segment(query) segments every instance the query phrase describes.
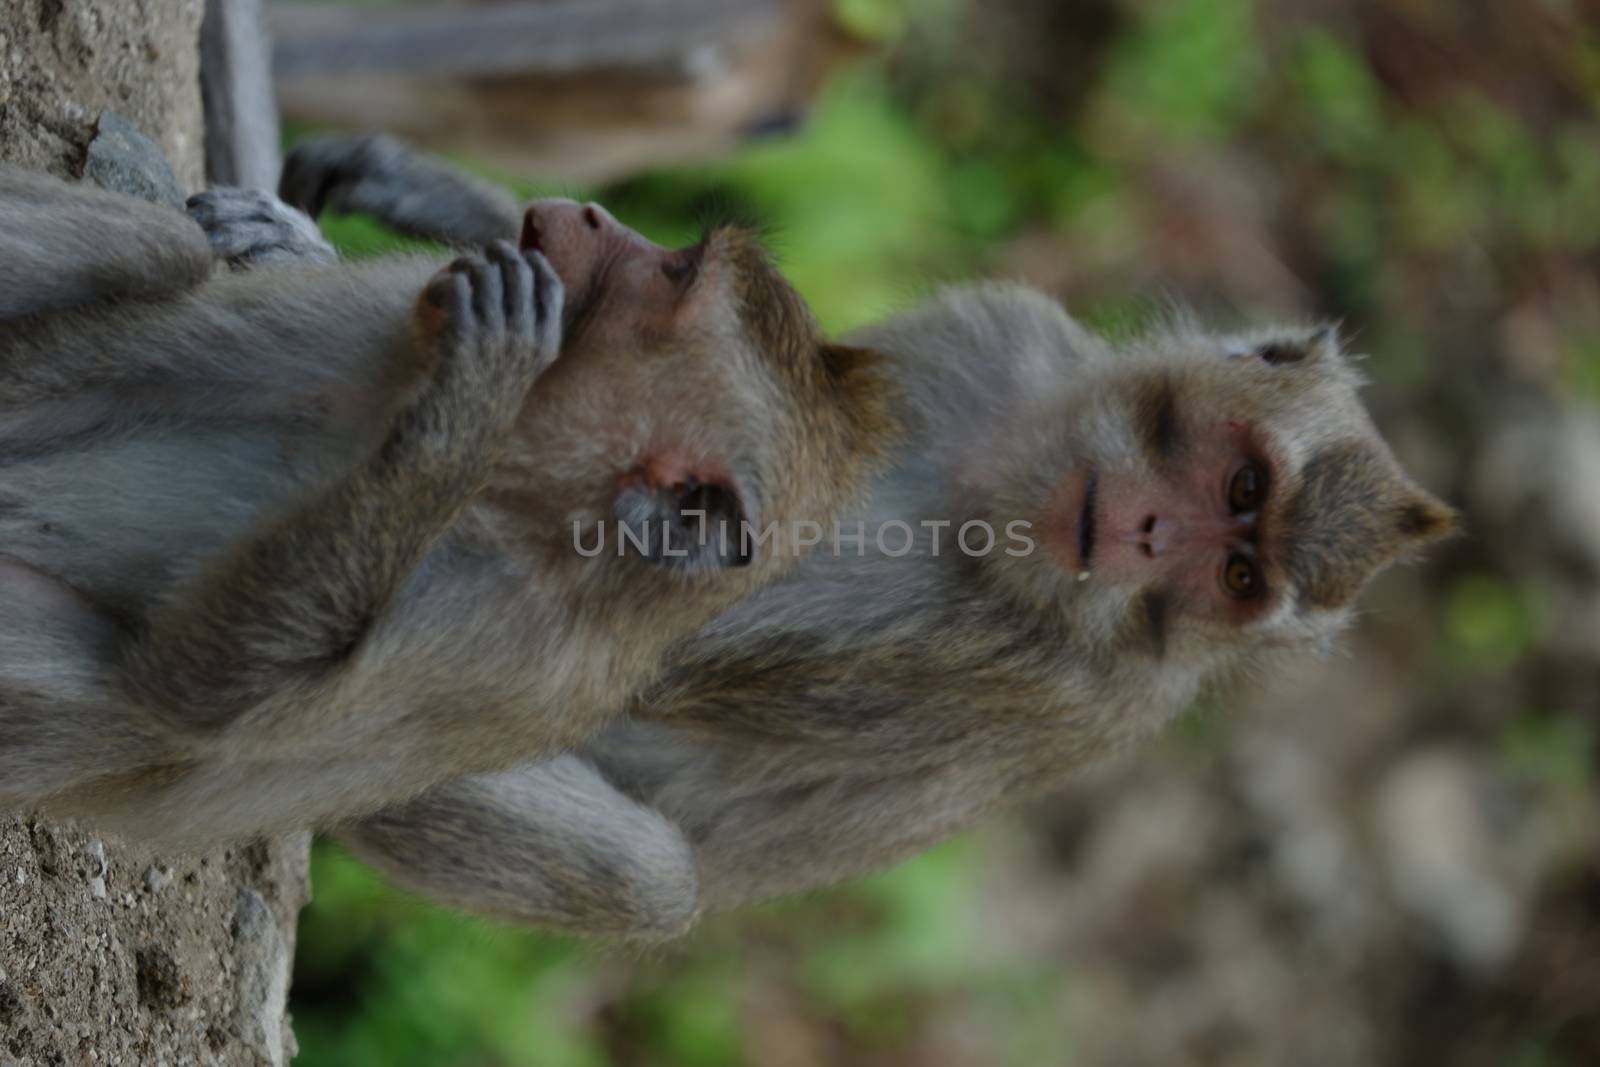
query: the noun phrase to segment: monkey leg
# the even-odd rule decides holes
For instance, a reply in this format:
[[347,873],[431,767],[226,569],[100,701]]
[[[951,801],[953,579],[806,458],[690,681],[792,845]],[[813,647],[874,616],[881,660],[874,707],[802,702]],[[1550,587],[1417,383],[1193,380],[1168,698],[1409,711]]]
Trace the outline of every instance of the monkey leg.
[[373,455],[344,478],[287,513],[265,522],[152,610],[142,631],[126,645],[123,667],[132,697],[180,729],[217,729],[250,708],[315,706],[402,585],[480,487],[534,380],[552,362],[559,348],[562,292],[559,280],[541,255],[527,259],[507,242],[497,242],[485,256],[462,257],[430,282],[418,306],[417,357],[436,369],[418,397],[401,410]]
[[997,805],[1009,782],[991,761],[973,752],[965,762],[898,767],[918,755],[915,747],[893,751],[865,738],[857,748],[795,739],[771,742],[623,717],[583,746],[581,753],[619,792],[659,812],[693,844],[701,912],[712,913],[830,885],[899,862],[964,828]]
[[169,208],[18,168],[0,167],[0,321],[114,299],[148,297],[197,285],[209,275],[213,264],[205,236],[192,220]]
[[685,932],[697,916],[697,882],[690,848],[677,829],[657,812],[618,793],[594,767],[573,755],[501,772],[458,779],[416,799],[337,829],[334,834],[356,854],[398,885],[443,903],[490,916],[576,932],[662,941]]
[[496,239],[515,239],[521,225],[520,207],[506,191],[421,154],[400,141],[384,135],[336,135],[306,141],[291,151],[286,160],[279,190],[281,198],[315,218],[326,208],[340,213],[364,213],[405,234],[456,246],[480,246]]
[[194,195],[185,203],[188,213],[204,231],[215,257],[235,269],[305,262],[332,264],[337,261],[337,254],[323,237],[315,222],[304,213],[269,194],[255,190],[219,187]]

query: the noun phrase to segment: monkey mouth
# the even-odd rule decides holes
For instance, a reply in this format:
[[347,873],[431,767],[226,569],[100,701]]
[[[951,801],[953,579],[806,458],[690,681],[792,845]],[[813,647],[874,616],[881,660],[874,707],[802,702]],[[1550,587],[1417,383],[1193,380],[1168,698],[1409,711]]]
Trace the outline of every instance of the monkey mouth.
[[1097,551],[1100,502],[1098,475],[1092,467],[1085,465],[1071,468],[1062,475],[1045,509],[1046,543],[1055,562],[1069,577],[1081,582],[1090,578],[1090,567]]
[[1098,478],[1094,472],[1090,470],[1086,481],[1081,509],[1076,521],[1076,541],[1081,571],[1086,574],[1090,567],[1096,541],[1096,513]]
[[524,253],[535,252],[545,255],[565,291],[562,318],[562,348],[567,349],[589,324],[599,302],[599,294],[605,279],[598,276],[576,277],[560,259],[547,251],[543,243],[545,232],[538,222],[536,209],[530,206],[524,213],[518,248]]

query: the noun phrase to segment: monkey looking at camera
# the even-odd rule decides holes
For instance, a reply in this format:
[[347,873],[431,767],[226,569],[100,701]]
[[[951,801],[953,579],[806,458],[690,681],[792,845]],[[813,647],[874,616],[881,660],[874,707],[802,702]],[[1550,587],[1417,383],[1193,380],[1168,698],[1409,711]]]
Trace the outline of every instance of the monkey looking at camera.
[[[453,778],[580,742],[654,673],[667,646],[790,564],[786,545],[728,550],[690,534],[698,522],[780,524],[826,514],[894,432],[874,355],[830,344],[747,232],[721,227],[679,252],[657,248],[592,205],[541,200],[526,211],[520,248],[501,240],[444,268],[420,258],[331,266],[309,222],[252,193],[219,193],[194,203],[221,254],[274,267],[216,272],[205,231],[184,215],[14,169],[0,169],[0,598],[0,803],[76,816],[144,840],[189,843],[349,818]],[[618,519],[651,529],[625,553],[579,554],[572,533]]]
[[[1083,330],[1053,300],[1019,286],[960,287],[852,338],[889,358],[906,437],[878,478],[835,520],[846,538],[729,610],[671,652],[665,675],[601,735],[569,755],[495,774],[471,776],[338,830],[352,850],[404,886],[473,911],[579,931],[660,939],[683,931],[697,915],[835,882],[898,861],[966,827],[988,811],[1043,791],[1074,769],[1147,738],[1183,709],[1206,682],[1280,655],[1325,651],[1351,618],[1357,593],[1378,569],[1450,530],[1452,513],[1405,477],[1360,404],[1356,374],[1332,330],[1291,328],[1222,336],[1181,320],[1146,338],[1115,346]],[[394,143],[333,139],[291,156],[285,190],[323,188],[416,230],[448,231],[450,218],[508,226],[498,201]]]

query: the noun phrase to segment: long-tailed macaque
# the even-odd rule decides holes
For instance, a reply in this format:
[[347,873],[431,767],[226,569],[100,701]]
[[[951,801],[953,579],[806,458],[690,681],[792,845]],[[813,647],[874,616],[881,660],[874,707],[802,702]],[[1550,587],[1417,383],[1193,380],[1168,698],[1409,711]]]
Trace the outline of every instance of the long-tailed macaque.
[[[793,546],[703,536],[744,522],[760,528],[826,516],[893,434],[877,358],[828,343],[748,232],[721,227],[687,250],[661,250],[592,205],[542,200],[526,210],[518,245],[502,239],[443,268],[426,257],[328,265],[310,223],[256,194],[212,194],[193,203],[194,217],[22,171],[0,168],[0,601],[0,804],[70,815],[147,842],[192,843],[351,818],[470,772],[492,770],[580,743],[656,673],[666,647],[790,564]],[[259,269],[220,270],[198,218],[223,257]]]
[[[886,467],[798,569],[734,607],[672,650],[665,675],[601,736],[557,759],[463,779],[339,830],[346,844],[401,885],[473,911],[579,931],[660,939],[683,931],[699,914],[837,881],[902,859],[969,825],[986,812],[1044,790],[1076,768],[1147,738],[1182,710],[1206,681],[1277,656],[1327,649],[1351,617],[1356,596],[1375,571],[1452,528],[1452,512],[1405,477],[1357,398],[1360,380],[1330,328],[1285,328],[1222,336],[1181,320],[1143,339],[1115,346],[1083,330],[1051,298],[1015,285],[957,287],[852,339],[887,356],[897,378],[896,414],[908,434]],[[390,143],[376,174],[350,166],[372,143],[324,141],[291,158],[286,189],[364,186],[369,210],[427,232],[428,199],[441,199],[435,218],[506,219],[504,207]],[[410,174],[424,174],[427,197],[402,199]]]

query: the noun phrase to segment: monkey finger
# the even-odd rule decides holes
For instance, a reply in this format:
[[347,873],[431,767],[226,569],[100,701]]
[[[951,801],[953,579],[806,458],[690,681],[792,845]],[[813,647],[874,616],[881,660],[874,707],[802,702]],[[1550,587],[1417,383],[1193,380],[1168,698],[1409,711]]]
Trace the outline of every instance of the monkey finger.
[[464,274],[453,269],[448,269],[436,275],[424,289],[419,304],[419,315],[424,331],[435,336],[447,336],[454,338],[464,331],[471,316],[471,297],[469,281]]
[[209,231],[215,221],[217,214],[217,198],[214,191],[208,190],[190,196],[185,203],[185,211],[197,223]]
[[471,293],[471,306],[476,328],[486,340],[503,337],[505,324],[503,287],[499,270],[483,256],[474,254],[462,257],[453,264],[451,269],[464,275],[468,280]]
[[508,241],[498,240],[490,244],[488,251],[490,259],[499,267],[505,300],[504,309],[509,333],[513,338],[532,340],[534,314],[534,286],[533,271],[518,249]]
[[539,346],[553,356],[558,349],[561,342],[564,305],[564,285],[546,257],[538,251],[529,251],[523,254],[533,271],[537,340]]

